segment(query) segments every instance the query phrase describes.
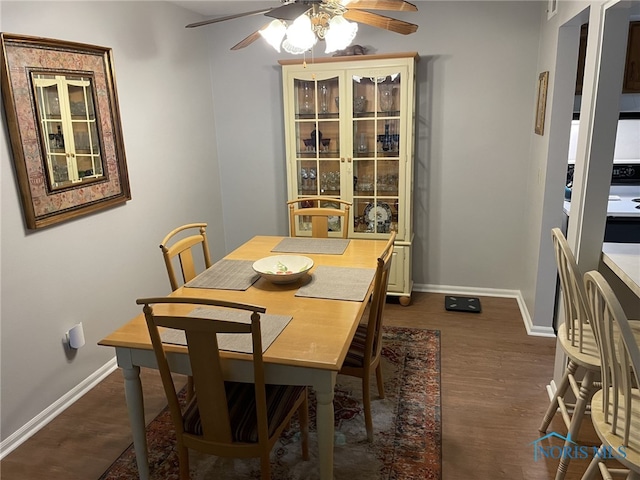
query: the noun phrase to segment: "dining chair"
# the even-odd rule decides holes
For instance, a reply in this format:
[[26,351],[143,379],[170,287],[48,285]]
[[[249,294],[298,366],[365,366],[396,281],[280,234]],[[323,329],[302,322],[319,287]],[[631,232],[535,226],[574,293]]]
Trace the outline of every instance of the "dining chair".
[[[602,388],[595,393],[591,401],[591,417],[594,428],[602,443],[583,476],[583,480],[592,479],[599,470],[604,480],[611,479],[614,474],[626,475],[627,479],[640,480],[640,389],[640,350],[632,327],[617,297],[603,276],[598,271],[589,271],[584,277],[588,307],[600,349],[602,372]],[[616,459],[616,468],[612,468],[608,459]],[[626,468],[620,470],[620,465]]]
[[396,232],[392,231],[390,238],[377,261],[372,298],[368,317],[366,321],[359,324],[349,348],[343,365],[339,372],[341,374],[361,378],[362,382],[364,415],[368,441],[373,442],[373,424],[371,410],[370,377],[375,370],[379,398],[384,399],[384,390],[381,361],[383,313],[386,302],[386,296],[389,279],[389,274],[393,253],[393,248]]
[[[193,223],[183,225],[173,230],[167,234],[160,244],[168,274],[172,290],[174,291],[180,287],[174,266],[176,256],[179,261],[183,284],[197,277],[196,264],[194,260],[194,248],[199,244],[201,245],[205,268],[211,267],[211,261],[206,232],[207,223]],[[190,230],[189,236],[177,235]],[[197,233],[193,231],[197,229]]]
[[[196,263],[194,260],[194,249],[199,243],[202,248],[202,256],[206,268],[211,267],[211,261],[206,232],[207,223],[192,223],[183,225],[169,232],[162,241],[160,245],[168,274],[172,291],[177,290],[181,285],[191,280],[197,276]],[[187,376],[187,399],[191,399],[194,390],[192,376]],[[179,283],[173,263],[179,263],[182,280],[183,281]]]
[[[180,480],[189,480],[189,449],[216,456],[242,458],[260,457],[261,479],[270,480],[270,451],[297,411],[299,418],[303,459],[308,460],[308,413],[307,388],[303,386],[265,385],[265,367],[263,361],[261,330],[261,315],[267,310],[263,307],[209,299],[194,298],[163,297],[138,299],[137,304],[142,305],[176,435]],[[171,375],[168,356],[171,346],[162,341],[160,327],[184,331],[195,388],[195,396],[182,408]],[[253,384],[225,381],[217,335],[249,335],[252,343],[252,370]],[[246,312],[246,322],[220,320],[222,309],[237,312]]]
[[296,221],[302,218],[311,223],[311,236],[315,238],[328,238],[329,231],[340,231],[343,239],[347,239],[349,228],[349,214],[352,203],[338,198],[319,196],[301,197],[287,202],[289,208],[290,226],[290,236],[296,236]]
[[[576,440],[579,430],[593,394],[600,385],[597,381],[600,373],[600,356],[586,307],[583,278],[574,256],[562,231],[558,228],[553,228],[552,234],[556,263],[561,287],[564,322],[558,330],[557,337],[560,346],[568,357],[568,362],[561,381],[547,409],[539,430],[544,434],[558,409],[569,432],[564,447],[571,447]],[[555,479],[564,480],[571,458],[569,454],[571,448],[565,448],[559,462]],[[583,374],[581,380],[578,372]]]

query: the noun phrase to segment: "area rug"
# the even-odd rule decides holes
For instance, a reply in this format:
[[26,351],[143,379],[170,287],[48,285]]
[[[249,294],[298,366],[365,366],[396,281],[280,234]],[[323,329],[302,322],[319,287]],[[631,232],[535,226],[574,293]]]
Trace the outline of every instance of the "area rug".
[[[374,377],[372,380],[372,409],[374,429],[374,443],[367,442],[362,405],[362,387],[359,379],[338,375],[334,401],[335,419],[334,480],[420,480],[441,479],[440,336],[440,331],[390,327],[385,327],[383,341],[383,363],[385,399],[378,398]],[[271,458],[272,478],[278,480],[312,480],[318,478],[317,442],[315,420],[315,396],[310,391],[310,461],[302,461],[299,431],[295,420],[274,447]],[[169,413],[165,408],[147,427],[151,480],[175,480],[179,479],[175,439]],[[192,451],[190,455],[191,480],[254,480],[260,478],[259,459],[231,459],[202,455]],[[100,478],[100,480],[132,480],[138,478],[134,452],[131,444]]]

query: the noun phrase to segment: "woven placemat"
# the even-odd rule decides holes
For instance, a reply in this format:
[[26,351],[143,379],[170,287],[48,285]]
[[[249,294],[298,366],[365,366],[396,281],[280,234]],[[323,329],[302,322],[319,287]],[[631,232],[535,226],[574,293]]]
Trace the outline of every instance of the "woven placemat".
[[375,269],[369,269],[345,267],[336,267],[320,265],[313,271],[310,282],[302,287],[296,292],[296,296],[355,301],[363,301],[369,289],[375,273]]
[[259,278],[259,274],[252,269],[253,261],[247,260],[236,260],[222,259],[200,274],[192,280],[185,284],[185,287],[192,288],[201,288],[231,290],[246,290]]
[[326,254],[340,255],[344,253],[349,243],[350,239],[318,238],[286,237],[273,248],[272,252],[291,253]]
[[[262,314],[260,322],[263,353],[267,349],[284,329],[293,318],[290,316],[280,315]],[[240,323],[251,323],[251,312],[247,311],[221,309],[215,308],[205,308],[199,307],[190,312],[189,316],[222,320],[232,321]],[[223,350],[244,353],[253,353],[251,334],[245,333],[237,334],[217,334],[219,350]],[[186,345],[186,339],[183,330],[176,330],[166,329],[161,332],[161,339],[163,343],[167,343],[179,345]]]

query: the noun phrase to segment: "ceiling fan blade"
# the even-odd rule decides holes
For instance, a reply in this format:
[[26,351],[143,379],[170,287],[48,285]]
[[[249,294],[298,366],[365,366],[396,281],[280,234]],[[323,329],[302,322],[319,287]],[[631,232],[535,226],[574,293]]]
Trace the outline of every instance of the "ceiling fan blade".
[[275,8],[269,8],[267,9],[258,10],[247,12],[221,17],[214,18],[186,25],[185,29],[186,28],[192,28],[225,21],[243,17],[255,15],[265,14]]
[[340,3],[349,9],[385,10],[390,11],[418,11],[416,5],[403,0],[342,0]]
[[345,12],[344,17],[349,20],[384,29],[405,35],[413,33],[418,29],[418,25],[389,17],[361,10],[354,10],[356,9]]
[[265,15],[276,19],[292,21],[312,8],[311,3],[320,3],[319,1],[303,2],[288,3],[282,6],[271,9],[268,13],[265,13]]
[[230,50],[238,50],[246,47],[253,43],[262,36],[259,33],[262,28],[259,30],[254,32],[242,40],[231,48]]

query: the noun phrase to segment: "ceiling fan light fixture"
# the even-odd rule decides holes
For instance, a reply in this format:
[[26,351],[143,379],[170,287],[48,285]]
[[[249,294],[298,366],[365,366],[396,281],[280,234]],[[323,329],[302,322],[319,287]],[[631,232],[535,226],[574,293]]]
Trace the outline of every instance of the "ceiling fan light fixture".
[[313,47],[317,41],[317,38],[313,30],[311,20],[305,13],[296,19],[286,30],[286,37],[281,46],[289,53],[296,54],[300,54],[305,52]]
[[330,53],[344,49],[351,44],[355,37],[358,29],[357,23],[348,21],[341,15],[336,15],[329,20],[328,24],[328,28],[324,35],[326,43],[325,53]]
[[285,23],[278,19],[276,19],[269,23],[267,27],[259,31],[260,35],[264,38],[266,42],[270,44],[277,52],[281,52],[281,44],[287,30]]

